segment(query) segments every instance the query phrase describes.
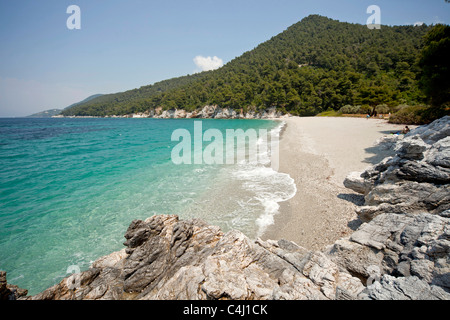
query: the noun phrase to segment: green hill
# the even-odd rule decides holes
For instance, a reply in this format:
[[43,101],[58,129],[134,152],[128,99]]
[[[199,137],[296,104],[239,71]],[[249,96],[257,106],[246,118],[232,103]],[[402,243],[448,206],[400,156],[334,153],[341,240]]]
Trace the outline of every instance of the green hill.
[[52,109],[43,111],[27,116],[29,118],[50,118],[57,115],[61,114],[61,112],[67,109],[72,108],[78,105],[87,103],[91,100],[99,97],[103,95],[101,94],[95,94],[79,102],[72,104],[68,106],[63,109]]
[[120,115],[146,111],[160,107],[164,109],[185,109],[189,111],[211,104],[238,109],[264,109],[275,105],[278,110],[296,115],[314,115],[329,109],[337,110],[346,105],[371,105],[385,104],[392,106],[401,104],[422,102],[424,97],[418,86],[417,78],[420,72],[418,65],[418,57],[423,44],[423,37],[431,27],[427,26],[383,26],[379,29],[369,29],[364,25],[341,22],[317,15],[310,15],[283,32],[216,70],[167,80],[125,92],[101,96],[63,111],[62,115],[91,115],[95,116]]

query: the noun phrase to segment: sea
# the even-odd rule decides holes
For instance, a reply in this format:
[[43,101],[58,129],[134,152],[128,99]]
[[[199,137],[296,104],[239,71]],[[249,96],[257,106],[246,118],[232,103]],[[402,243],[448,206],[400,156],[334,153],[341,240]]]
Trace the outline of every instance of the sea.
[[[266,227],[273,223],[273,218],[278,212],[280,202],[290,199],[296,192],[295,183],[289,175],[273,169],[268,156],[265,161],[235,161],[231,163],[174,163],[173,158],[174,149],[183,141],[180,137],[174,140],[174,132],[191,133],[192,157],[208,148],[209,144],[205,141],[198,150],[194,147],[195,123],[201,121],[202,134],[212,129],[226,136],[227,130],[250,129],[260,132],[280,132],[285,124],[281,121],[266,120],[172,119],[90,118],[55,118],[45,119],[23,118],[2,118],[0,122],[0,270],[7,272],[7,282],[29,290],[29,295],[34,295],[59,282],[74,270],[85,271],[97,258],[124,248],[124,235],[130,223],[136,219],[145,219],[154,215],[174,214],[183,219],[199,218],[210,224],[220,226],[224,232],[235,228],[254,239],[262,235]],[[258,136],[258,143],[264,141]]]

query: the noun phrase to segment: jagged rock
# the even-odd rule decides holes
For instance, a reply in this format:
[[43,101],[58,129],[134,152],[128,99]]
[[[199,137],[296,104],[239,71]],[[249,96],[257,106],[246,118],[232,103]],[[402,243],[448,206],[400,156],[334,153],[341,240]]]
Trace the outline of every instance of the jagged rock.
[[368,223],[362,224],[349,238],[339,240],[330,248],[328,253],[336,263],[353,274],[366,280],[370,277],[369,266],[376,266],[381,274],[408,276],[413,275],[431,285],[437,285],[450,292],[450,218],[424,212],[420,214],[410,214],[400,215],[392,213],[381,214]]
[[365,205],[357,209],[358,215],[362,221],[367,222],[382,213],[391,212],[402,214],[409,213],[416,213],[427,211],[437,214],[450,208],[450,136],[450,115],[425,126],[419,127],[407,134],[405,138],[397,140],[394,148],[396,155],[389,157],[361,173],[351,173],[343,183],[346,187],[365,195]]
[[[223,234],[219,228],[210,226],[199,220],[181,221],[175,216],[155,216],[144,221],[133,221],[126,232],[127,248],[95,261],[89,270],[66,278],[57,285],[29,299],[232,299],[365,299],[416,298],[408,294],[404,297],[395,291],[399,285],[418,286],[423,297],[448,298],[449,282],[449,241],[450,235],[449,218],[426,213],[415,215],[384,214],[363,225],[350,237],[337,241],[327,252],[309,251],[287,240],[273,241],[251,240],[240,232],[235,230]],[[374,269],[381,280],[365,288],[364,284],[373,274]],[[406,284],[392,276],[409,276]],[[390,282],[385,279],[395,279]]]
[[162,110],[162,108],[156,108],[155,110],[151,110],[144,113],[138,113],[130,115],[130,117],[137,118],[148,117],[168,119],[169,118],[200,118],[207,119],[205,118],[226,119],[273,119],[289,117],[289,114],[283,114],[275,109],[277,107],[273,107],[257,112],[250,110],[245,113],[241,110],[239,113],[234,109],[226,107],[222,108],[216,105],[207,105],[201,109],[197,109],[191,112],[181,109]]
[[436,213],[442,212],[450,208],[450,185],[436,185],[428,183],[421,183],[411,181],[399,182],[393,184],[380,184],[373,188],[365,197],[365,204],[356,210],[360,219],[364,222],[368,222],[378,215],[387,212],[402,214],[409,213],[419,213],[425,211]]
[[425,163],[411,162],[407,162],[400,164],[399,169],[396,174],[400,179],[409,180],[420,182],[427,182],[437,184],[446,184],[450,183],[450,169]]
[[376,281],[360,294],[358,298],[366,300],[442,300],[450,300],[450,294],[446,292],[439,287],[430,285],[424,281],[416,277],[402,277],[396,278],[385,274],[381,279],[381,281]]
[[3,271],[0,271],[0,300],[16,300],[27,295],[28,291],[17,286],[8,284],[7,281],[7,276],[6,278],[7,273]]
[[399,142],[396,148],[400,157],[406,159],[420,160],[423,159],[423,155],[426,150],[430,147],[428,144],[423,141],[419,135],[409,135],[409,137],[405,138]]
[[348,174],[343,183],[345,187],[353,190],[361,194],[367,194],[370,190],[372,188],[372,184],[367,180],[362,177],[360,172],[350,172],[352,173]]
[[310,252],[287,240],[273,241],[251,240],[242,233],[235,230],[223,234],[219,228],[210,226],[199,220],[179,221],[177,216],[155,216],[143,221],[132,221],[125,235],[127,248],[95,261],[89,270],[70,276],[51,288],[29,299],[199,299],[336,299],[336,297],[355,297],[365,288],[360,281],[341,268],[322,252]]
[[435,166],[439,166],[443,168],[450,168],[450,136],[445,138],[434,143],[432,147],[428,152],[427,156],[427,160],[431,165]]
[[419,135],[423,141],[429,144],[432,144],[447,137],[450,137],[450,116],[445,116],[445,117],[438,119],[434,121],[430,124],[425,126],[421,126],[409,132],[407,136],[415,135]]

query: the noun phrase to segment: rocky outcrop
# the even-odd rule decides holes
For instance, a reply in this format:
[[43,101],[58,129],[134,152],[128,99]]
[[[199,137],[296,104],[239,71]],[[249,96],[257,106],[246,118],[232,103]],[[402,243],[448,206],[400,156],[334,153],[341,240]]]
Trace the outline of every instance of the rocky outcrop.
[[7,272],[1,271],[0,272],[0,300],[16,300],[27,295],[28,291],[24,289],[19,288],[18,286],[7,284],[6,273]]
[[196,219],[184,221],[173,215],[162,215],[132,222],[125,235],[125,249],[96,260],[88,270],[66,278],[56,285],[35,296],[18,298],[35,300],[46,299],[145,299],[337,299],[441,299],[450,300],[450,238],[449,145],[449,116],[426,126],[417,128],[403,139],[391,135],[382,142],[396,153],[361,173],[353,173],[345,180],[345,186],[365,195],[365,205],[358,209],[359,218],[364,221],[357,230],[348,237],[340,239],[323,251],[310,251],[290,241],[252,240],[235,230],[224,233],[218,228]]
[[[385,213],[376,217],[369,223],[364,224],[348,238],[339,240],[330,248],[328,253],[334,262],[354,275],[366,281],[371,278],[387,275],[398,277],[407,277],[415,276],[431,288],[438,287],[450,293],[450,221],[448,217],[426,213],[401,215],[393,213]],[[450,211],[443,213],[448,216]]]
[[127,248],[95,261],[89,270],[65,279],[60,283],[29,299],[332,299],[357,296],[364,288],[360,280],[342,269],[322,252],[310,252],[289,241],[253,241],[240,232],[235,230],[224,234],[218,227],[210,226],[199,220],[180,221],[177,216],[154,216],[144,221],[138,220],[131,223],[125,235]]
[[380,281],[376,281],[373,285],[369,286],[365,292],[360,295],[360,298],[364,300],[449,300],[449,295],[440,288],[436,286],[429,286],[426,282],[419,280],[416,276],[408,277],[395,277],[387,275],[383,275]]
[[450,117],[447,116],[428,125],[420,127],[412,131],[393,145],[391,136],[387,141],[394,150],[396,154],[369,168],[362,173],[351,173],[344,181],[345,186],[355,191],[365,195],[365,205],[359,208],[357,212],[362,221],[367,222],[380,214],[389,212],[401,214],[427,212],[438,214],[450,209]]
[[208,105],[190,112],[182,109],[177,109],[163,110],[160,108],[143,113],[132,114],[130,117],[137,118],[160,118],[164,119],[193,118],[231,119],[276,119],[290,116],[287,114],[283,114],[274,107],[269,108],[265,110],[257,111],[251,109],[245,112],[242,109],[237,111],[235,109],[226,107],[222,108],[216,105]]
[[180,221],[177,216],[154,216],[144,221],[138,220],[132,222],[125,235],[126,249],[101,258],[94,262],[89,270],[69,277],[38,295],[26,298],[31,300],[52,299],[144,299],[190,299],[286,299],[291,300],[314,299],[450,299],[449,266],[449,217],[423,213],[415,216],[403,216],[396,214],[384,214],[377,217],[370,223],[363,224],[351,237],[337,241],[327,252],[309,251],[292,242],[284,240],[274,241],[251,240],[239,231],[222,232],[218,227],[210,226],[200,220]]
[[446,292],[450,292],[450,120],[448,116],[429,124],[413,130],[402,139],[392,136],[382,141],[395,151],[395,155],[387,158],[361,173],[351,173],[344,182],[345,186],[364,195],[365,204],[357,209],[358,217],[365,223],[347,239],[342,239],[336,242],[329,251],[336,263],[348,270],[353,274],[366,279],[370,277],[369,267],[375,268],[382,277],[374,286],[367,286],[366,297],[378,299],[427,297],[428,298],[447,297]]

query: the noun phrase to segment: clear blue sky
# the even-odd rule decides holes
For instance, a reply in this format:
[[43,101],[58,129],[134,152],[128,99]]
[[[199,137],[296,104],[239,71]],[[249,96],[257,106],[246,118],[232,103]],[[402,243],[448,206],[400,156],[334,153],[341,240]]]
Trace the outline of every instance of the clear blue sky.
[[[450,24],[450,4],[442,0],[389,0],[341,0],[226,0],[166,0],[162,1],[146,0],[0,0],[0,117],[23,116],[47,109],[64,107],[96,93],[109,93],[128,90],[159,81],[200,71],[199,66],[194,63],[195,56],[217,57],[225,63],[269,39],[310,14],[318,14],[342,21],[365,24],[369,16],[366,12],[368,5],[377,4],[381,10],[381,23],[387,25],[402,25],[423,22],[427,24],[443,23]],[[70,15],[66,13],[67,7],[73,4],[81,8],[81,30],[69,30],[65,24]]]

